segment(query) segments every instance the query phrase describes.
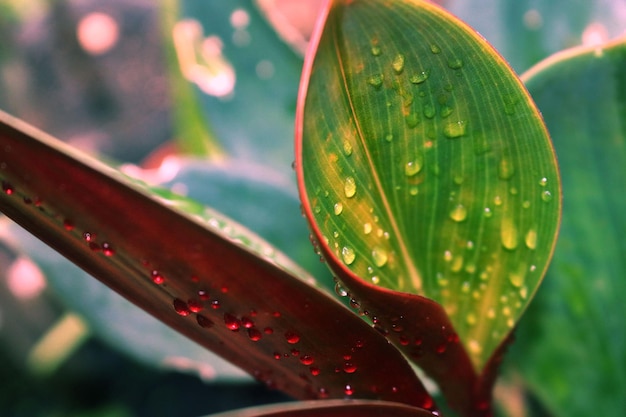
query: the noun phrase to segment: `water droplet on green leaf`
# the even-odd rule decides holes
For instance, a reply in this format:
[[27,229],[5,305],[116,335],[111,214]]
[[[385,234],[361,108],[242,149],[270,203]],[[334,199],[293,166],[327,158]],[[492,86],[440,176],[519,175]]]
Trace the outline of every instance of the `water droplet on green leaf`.
[[381,48],[377,46],[372,46],[371,49],[371,54],[374,56],[380,56],[382,51],[381,52]]
[[525,237],[525,243],[528,248],[532,250],[536,249],[537,243],[537,231],[534,229],[530,229],[527,233]]
[[503,158],[502,160],[501,158],[498,168],[498,174],[500,179],[505,180],[509,180],[514,175],[515,171],[514,167],[511,161],[507,159]]
[[378,247],[375,247],[372,251],[372,256],[374,263],[377,267],[382,267],[387,264],[388,259],[388,255],[386,250],[382,248]]
[[441,53],[441,49],[438,45],[434,44],[431,44],[430,47],[430,49],[433,54],[437,54]]
[[409,161],[405,164],[405,174],[407,177],[411,177],[419,173],[422,169],[424,160],[422,155],[418,154],[415,158]]
[[409,79],[410,82],[414,84],[420,84],[426,81],[430,75],[430,71],[422,71],[412,75]]
[[453,208],[453,209],[450,213],[450,218],[456,222],[460,222],[464,221],[467,217],[467,210],[465,206],[461,204],[460,204]]
[[448,60],[448,67],[452,69],[461,69],[463,66],[463,60],[459,58],[452,58]]
[[413,112],[405,116],[405,120],[407,124],[408,127],[413,128],[417,126],[419,122],[419,118],[417,114],[418,113]]
[[373,75],[368,78],[368,84],[376,88],[380,88],[382,86],[384,77],[382,74],[376,74],[378,75]]
[[541,193],[541,197],[544,202],[548,202],[552,201],[553,197],[551,193],[551,192],[546,190]]
[[393,70],[398,74],[401,74],[404,69],[405,59],[404,55],[402,54],[397,54],[392,63]]
[[449,123],[444,126],[443,132],[445,136],[452,139],[461,137],[465,135],[466,131],[466,123],[463,121],[453,122]]
[[518,231],[513,221],[510,217],[503,217],[501,225],[501,240],[503,247],[509,250],[514,250],[517,248],[519,239],[518,235]]
[[352,154],[353,150],[352,144],[347,140],[344,140],[343,145],[343,149],[344,153],[346,156],[350,156]]
[[341,251],[342,258],[345,264],[347,265],[351,265],[354,261],[356,257],[356,255],[353,249],[347,246],[342,248],[342,253]]
[[335,215],[340,215],[343,211],[343,205],[341,202],[337,202],[334,206],[334,211]]
[[344,188],[344,192],[346,197],[349,198],[353,198],[356,193],[357,188],[355,179],[354,178],[350,176],[345,179]]

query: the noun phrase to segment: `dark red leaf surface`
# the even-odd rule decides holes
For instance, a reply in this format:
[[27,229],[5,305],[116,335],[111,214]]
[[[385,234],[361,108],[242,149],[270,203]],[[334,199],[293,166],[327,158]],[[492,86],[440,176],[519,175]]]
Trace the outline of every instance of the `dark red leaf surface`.
[[271,406],[247,409],[218,415],[214,417],[433,417],[432,413],[425,410],[401,404],[387,402],[373,401],[343,401],[331,400],[329,401],[310,401],[290,404],[290,403]]
[[124,179],[118,172],[82,155],[63,144],[11,117],[0,113],[0,210],[85,270],[142,308],[195,341],[244,369],[261,381],[296,398],[356,398],[381,399],[434,409],[434,404],[402,355],[370,326],[329,296],[283,269],[251,252],[241,244],[192,218],[165,206],[154,197]]

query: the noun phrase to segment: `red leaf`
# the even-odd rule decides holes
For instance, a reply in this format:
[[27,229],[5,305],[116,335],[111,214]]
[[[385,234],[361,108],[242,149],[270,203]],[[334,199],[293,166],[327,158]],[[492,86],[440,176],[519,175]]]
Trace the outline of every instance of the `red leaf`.
[[0,112],[0,210],[85,270],[142,308],[195,341],[249,372],[258,379],[297,398],[367,398],[388,400],[430,408],[434,404],[402,355],[362,320],[331,297],[272,262],[252,252],[240,242],[190,216],[165,206],[154,196],[135,186],[116,171],[84,156],[67,146]]

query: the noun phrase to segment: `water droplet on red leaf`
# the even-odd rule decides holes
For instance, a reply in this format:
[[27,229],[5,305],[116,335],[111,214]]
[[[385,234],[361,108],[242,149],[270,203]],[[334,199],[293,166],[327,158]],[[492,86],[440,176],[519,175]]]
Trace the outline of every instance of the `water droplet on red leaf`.
[[193,299],[189,299],[187,304],[188,304],[189,309],[193,312],[196,313],[200,312],[203,308],[203,306],[201,302]]
[[308,355],[304,355],[300,357],[300,359],[301,363],[305,365],[310,365],[314,363],[314,359],[312,356]]
[[206,301],[209,299],[209,295],[208,291],[202,290],[203,289],[199,290],[198,291],[198,295],[201,301]]
[[264,333],[268,334],[269,335],[273,334],[274,330],[270,327],[266,327],[265,329],[264,327]]
[[65,219],[63,223],[64,227],[67,231],[72,231],[74,228],[75,227],[72,221],[67,219]]
[[248,335],[251,340],[255,342],[261,340],[262,336],[262,334],[258,329],[254,328],[249,328],[248,331]]
[[173,304],[175,310],[179,315],[184,316],[188,316],[191,312],[185,302],[179,299],[174,299]]
[[151,273],[152,280],[154,283],[159,285],[164,283],[165,279],[158,271],[154,270]]
[[350,362],[346,362],[344,365],[343,370],[345,373],[349,373],[350,374],[356,372],[357,368],[354,364]]
[[309,369],[311,374],[314,376],[318,376],[321,372],[319,368],[315,367],[310,367]]
[[88,242],[94,242],[96,238],[96,234],[91,232],[84,232],[83,235],[84,240]]
[[215,310],[219,309],[220,308],[220,304],[219,300],[212,300],[211,303],[211,308]]
[[210,319],[202,315],[197,315],[196,319],[198,324],[202,327],[205,328],[209,328],[213,326],[214,324]]
[[238,319],[234,316],[228,313],[224,313],[224,322],[229,330],[233,331],[237,331],[241,328],[241,323],[239,319]]
[[113,256],[115,253],[114,249],[111,246],[108,242],[104,242],[102,245],[102,250],[104,255],[107,256]]
[[243,318],[242,316],[241,322],[243,326],[244,327],[248,329],[254,327],[254,322],[249,318],[244,316]]
[[285,337],[288,343],[293,344],[295,344],[299,342],[300,340],[300,336],[296,333],[292,331],[288,331],[285,333]]
[[344,388],[344,393],[349,396],[353,395],[354,394],[354,390],[350,384],[346,384]]

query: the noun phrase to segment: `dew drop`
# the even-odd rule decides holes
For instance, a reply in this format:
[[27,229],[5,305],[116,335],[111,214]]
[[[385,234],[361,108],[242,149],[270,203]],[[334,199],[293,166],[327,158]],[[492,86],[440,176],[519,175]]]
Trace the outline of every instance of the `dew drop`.
[[191,299],[187,302],[189,310],[192,312],[197,313],[203,310],[203,306],[201,302],[196,300]]
[[405,116],[405,120],[408,127],[412,128],[416,127],[419,123],[419,118],[417,114],[418,113],[412,112]]
[[265,334],[269,335],[273,334],[274,331],[273,328],[269,327],[265,327],[263,331],[264,331]]
[[371,54],[374,56],[380,56],[382,52],[380,47],[376,46],[372,46],[371,49]]
[[341,284],[342,283],[337,282],[335,285],[335,293],[340,297],[344,297],[348,296],[348,292],[345,290]]
[[316,376],[320,375],[321,372],[319,368],[315,367],[310,367],[309,370],[312,376]]
[[198,291],[198,297],[201,299],[199,300],[207,301],[209,298],[209,293],[205,290],[201,290],[203,289],[199,290]]
[[341,202],[337,202],[334,206],[334,211],[335,215],[340,215],[343,211],[343,205]]
[[310,355],[304,355],[300,357],[300,362],[304,365],[312,365],[314,362],[314,358]]
[[262,339],[262,334],[258,329],[254,328],[250,328],[247,330],[248,336],[252,341],[256,342]]
[[353,152],[353,148],[352,145],[349,140],[344,140],[343,145],[343,149],[344,153],[346,156],[350,156]]
[[188,316],[191,312],[189,308],[185,302],[179,299],[174,299],[173,304],[173,306],[176,312],[177,313],[182,316]]
[[363,228],[363,230],[364,234],[369,235],[372,231],[373,227],[372,227],[371,223],[367,222],[369,223],[364,223]]
[[392,142],[393,140],[393,134],[387,134],[385,137],[386,142]]
[[155,270],[154,269],[151,273],[151,276],[152,280],[154,283],[159,285],[164,283],[165,282],[165,278],[159,272]]
[[513,272],[509,274],[509,280],[510,282],[514,287],[519,288],[524,284],[524,279],[525,277],[523,272]]
[[462,68],[464,64],[462,59],[458,58],[450,58],[447,63],[449,68],[454,69],[460,69]]
[[83,239],[87,242],[95,242],[96,238],[96,234],[91,232],[84,232],[83,235]]
[[481,353],[482,352],[482,348],[480,344],[477,340],[473,339],[470,339],[468,343],[468,348],[471,353],[475,355],[477,355]]
[[505,180],[509,180],[514,175],[515,171],[513,164],[507,159],[501,159],[498,168],[498,174],[500,179]]
[[403,54],[397,54],[392,63],[393,70],[397,73],[395,74],[400,74],[403,72],[405,63],[405,58]]
[[475,325],[477,321],[476,315],[472,313],[469,313],[466,318],[466,323],[471,326]]
[[493,214],[490,208],[489,207],[485,207],[483,211],[483,216],[486,218],[491,218]]
[[344,192],[346,197],[349,198],[353,198],[356,193],[357,188],[355,179],[350,176],[345,179],[344,186]]
[[380,88],[382,86],[384,77],[382,74],[376,74],[378,75],[373,75],[369,77],[367,81],[369,85],[376,88]]
[[551,192],[546,190],[541,193],[541,198],[544,202],[548,202],[552,201],[553,197],[551,193]]
[[113,249],[109,243],[105,242],[102,245],[102,250],[104,255],[109,257],[114,255],[115,253],[114,249]]
[[450,106],[444,105],[442,105],[440,110],[440,114],[442,118],[446,118],[450,116],[452,114],[453,110]]
[[64,228],[68,231],[72,231],[74,228],[75,227],[72,221],[68,219],[65,219],[63,223]]
[[253,328],[254,326],[254,322],[249,318],[244,316],[243,318],[242,316],[241,322],[242,326],[248,329]]
[[536,249],[537,243],[537,231],[534,229],[530,229],[527,233],[525,237],[525,243],[527,247],[527,248],[532,250]]
[[346,384],[348,385],[345,385],[344,390],[345,395],[350,396],[352,396],[354,394],[354,390],[350,384]]
[[295,344],[299,342],[300,340],[300,336],[296,333],[292,331],[287,331],[285,334],[286,341],[290,344]]
[[504,248],[510,250],[515,250],[518,245],[518,231],[511,218],[509,217],[503,217],[501,225],[501,242]]
[[420,154],[419,153],[416,157],[409,161],[405,164],[405,174],[407,177],[411,177],[419,173],[423,167],[424,159],[422,155]]
[[341,252],[343,260],[346,265],[350,265],[354,262],[356,255],[353,249],[347,246],[342,248],[342,252]]
[[388,261],[388,255],[386,250],[382,248],[378,247],[375,247],[372,251],[372,256],[374,263],[377,267],[382,267],[386,265]]
[[436,114],[436,110],[435,106],[430,103],[426,103],[424,106],[423,111],[424,116],[429,119],[432,119]]
[[420,84],[426,81],[430,75],[430,71],[426,70],[425,70],[412,75],[409,79],[410,82],[414,84]]
[[238,319],[234,316],[228,313],[224,313],[224,322],[227,328],[232,331],[237,331],[241,328],[241,323],[239,319]]
[[433,54],[437,54],[441,53],[441,49],[438,45],[434,44],[431,44],[430,47],[430,49]]
[[465,206],[461,204],[458,204],[450,213],[450,217],[453,221],[457,222],[461,222],[467,219],[467,210]]
[[540,186],[544,187],[546,186],[548,181],[547,178],[544,177],[540,179],[539,184]]
[[196,317],[197,324],[204,328],[209,328],[213,326],[214,324],[211,320],[203,315],[199,315],[199,313]]
[[344,362],[343,371],[346,373],[351,374],[355,372],[356,372],[357,368],[354,364],[350,362],[346,362],[345,364]]
[[2,181],[2,190],[8,195],[12,195],[15,191],[14,187],[9,183],[5,181]]
[[451,139],[458,138],[465,135],[466,131],[466,125],[465,121],[458,121],[449,123],[444,126],[443,132],[446,137]]

